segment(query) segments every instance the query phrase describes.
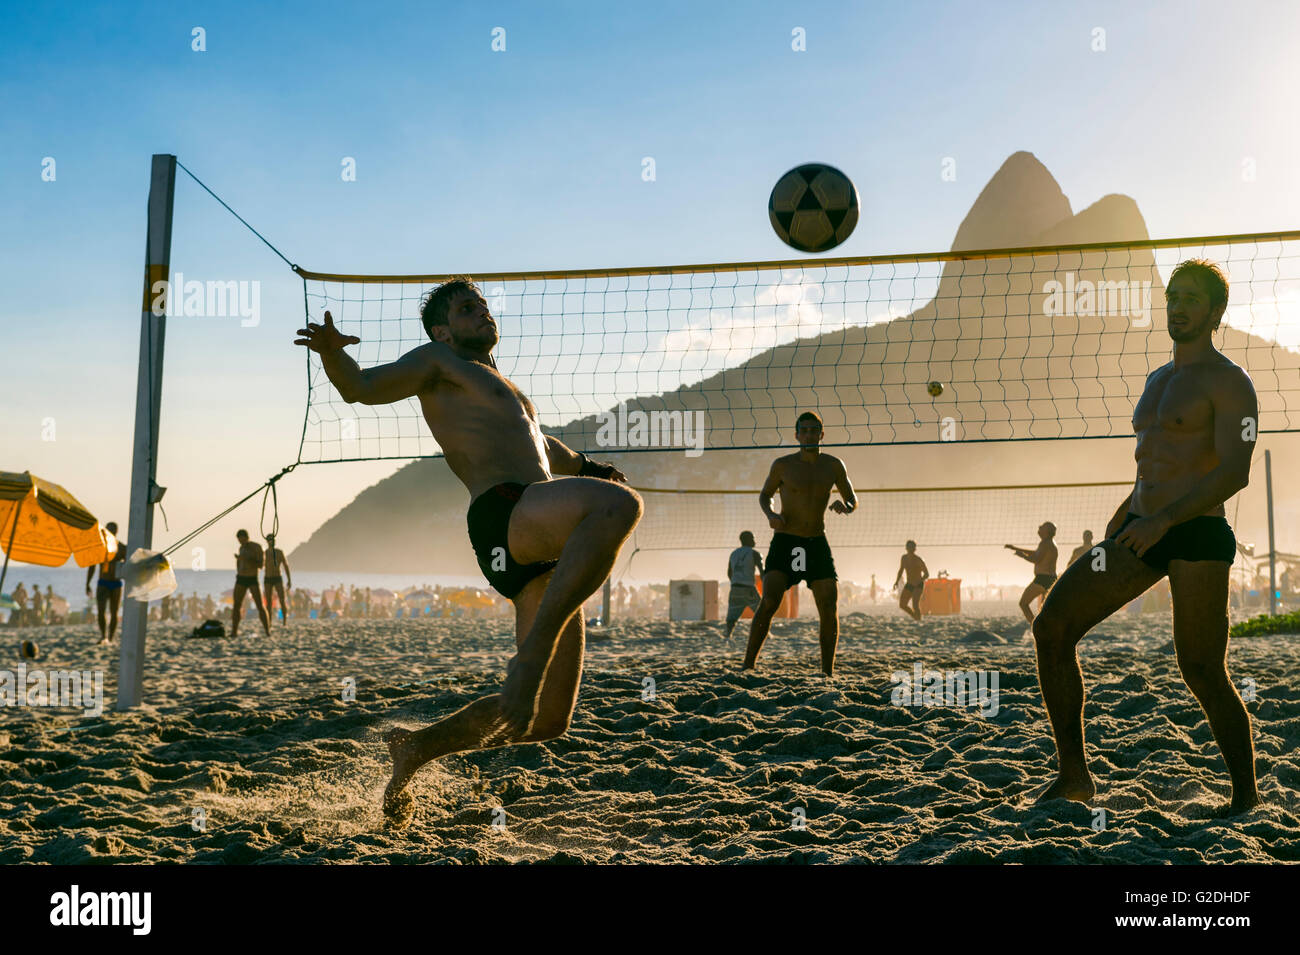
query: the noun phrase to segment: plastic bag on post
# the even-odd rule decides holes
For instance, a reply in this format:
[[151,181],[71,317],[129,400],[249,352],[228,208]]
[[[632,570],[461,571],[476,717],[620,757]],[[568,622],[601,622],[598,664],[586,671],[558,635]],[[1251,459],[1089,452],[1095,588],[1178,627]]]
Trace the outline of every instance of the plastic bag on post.
[[149,551],[139,547],[125,564],[123,572],[125,583],[125,596],[140,601],[153,601],[170,595],[177,590],[177,582],[169,561],[163,553]]

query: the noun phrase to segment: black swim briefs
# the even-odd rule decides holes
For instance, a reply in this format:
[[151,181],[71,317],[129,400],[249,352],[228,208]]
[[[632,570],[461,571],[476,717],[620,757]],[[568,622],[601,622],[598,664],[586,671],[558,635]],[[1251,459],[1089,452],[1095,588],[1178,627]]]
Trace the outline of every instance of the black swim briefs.
[[794,586],[801,580],[811,582],[823,579],[838,579],[829,545],[824,535],[813,537],[798,536],[778,531],[773,535],[764,571],[779,571],[787,577],[789,586]]
[[1036,574],[1033,579],[1032,583],[1049,590],[1057,579],[1058,575],[1054,574]]
[[491,586],[508,599],[513,599],[532,579],[553,569],[559,561],[553,560],[524,565],[517,562],[510,553],[508,545],[508,533],[511,514],[527,485],[518,483],[502,483],[480,494],[471,504],[467,513],[468,533],[480,568]]
[[283,581],[281,576],[275,575],[277,576],[266,576],[264,579],[264,584],[268,586],[275,585],[282,585]]
[[237,586],[242,586],[247,588],[256,587],[258,583],[257,574],[251,575],[237,575],[235,581]]
[[[1221,561],[1231,564],[1236,558],[1236,539],[1231,527],[1224,516],[1203,515],[1172,526],[1158,542],[1145,552],[1140,559],[1149,566],[1167,575],[1170,560],[1198,561]],[[1123,524],[1116,533],[1116,537],[1129,524],[1142,516],[1127,511]]]

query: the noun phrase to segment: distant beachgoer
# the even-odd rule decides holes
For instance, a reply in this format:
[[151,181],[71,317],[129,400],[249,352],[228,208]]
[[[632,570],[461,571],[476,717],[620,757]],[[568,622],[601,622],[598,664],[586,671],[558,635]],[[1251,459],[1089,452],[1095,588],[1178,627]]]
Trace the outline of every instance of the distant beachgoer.
[[1085,529],[1083,537],[1083,544],[1073,550],[1067,563],[1067,567],[1085,555],[1092,550],[1094,546],[1093,539],[1093,532]]
[[34,586],[32,597],[33,599],[33,623],[37,625],[41,625],[45,624],[45,606],[44,597],[38,585]]
[[264,635],[269,637],[269,619],[263,603],[257,576],[258,569],[264,564],[264,556],[261,546],[250,540],[247,530],[240,529],[236,535],[241,547],[235,556],[237,564],[233,601],[231,638],[237,637],[239,624],[242,616],[243,602],[246,592],[251,594],[264,630]]
[[275,598],[278,593],[282,624],[286,621],[288,612],[285,595],[285,584],[280,572],[281,566],[289,582],[288,586],[292,588],[290,568],[283,551],[275,547],[276,534],[270,534],[266,536],[267,546],[265,553],[264,585],[268,614],[273,621],[274,615]]
[[[774,531],[764,571],[762,601],[752,620],[743,669],[753,669],[775,614],[779,609],[786,590],[805,579],[812,591],[819,615],[819,636],[822,672],[832,677],[839,632],[837,575],[831,550],[824,533],[825,511],[833,487],[843,498],[830,503],[829,510],[844,515],[854,513],[859,505],[842,460],[820,451],[823,429],[821,418],[812,411],[799,415],[794,426],[800,451],[779,458],[773,463],[759,496],[759,504]],[[772,497],[781,492],[782,514],[772,511]]]
[[[1225,515],[1225,501],[1248,486],[1259,412],[1255,390],[1248,373],[1214,348],[1212,334],[1220,325],[1227,305],[1228,283],[1218,265],[1202,260],[1191,260],[1174,267],[1166,291],[1166,330],[1173,343],[1173,359],[1149,375],[1133,414],[1137,471],[1134,488],[1106,526],[1104,567],[1081,561],[1070,565],[1052,590],[1033,626],[1040,682],[1058,753],[1058,778],[1038,796],[1088,802],[1097,791],[1087,765],[1083,727],[1084,687],[1075,647],[1088,631],[1167,576],[1173,601],[1173,645],[1181,674],[1203,710],[1233,784],[1229,815],[1247,811],[1259,803],[1249,714],[1227,670],[1229,574],[1237,553],[1236,539]],[[1178,781],[1162,770],[1168,794],[1179,788]]]
[[[101,633],[100,644],[113,639],[117,626],[119,609],[123,593],[124,582],[119,576],[122,565],[126,559],[126,542],[117,538],[118,526],[113,521],[105,524],[105,529],[117,539],[117,550],[100,564],[89,566],[86,581],[86,595],[90,595],[90,584],[96,570],[100,571],[95,593],[98,613],[98,625]],[[106,608],[110,612],[106,623]]]
[[873,604],[877,603],[878,588],[876,576],[873,572],[871,576],[870,596]]
[[740,547],[732,551],[728,560],[727,578],[729,582],[728,606],[723,639],[729,640],[736,624],[746,608],[756,612],[761,602],[761,597],[755,585],[756,575],[762,573],[762,559],[755,547],[755,539],[753,533],[747,530],[740,534]]
[[928,567],[916,553],[916,541],[908,540],[905,544],[905,551],[900,560],[900,567],[893,586],[899,593],[899,605],[902,610],[919,622],[922,618],[920,600],[924,590],[925,582],[929,577]]
[[1019,605],[1028,623],[1033,624],[1034,616],[1030,608],[1031,601],[1046,595],[1057,579],[1056,567],[1058,555],[1057,549],[1052,540],[1056,532],[1056,526],[1050,522],[1044,522],[1038,529],[1040,544],[1033,551],[1010,544],[1005,545],[1006,549],[1011,549],[1016,555],[1034,564],[1035,575],[1032,581],[1023,592]]
[[55,620],[56,615],[54,609],[54,595],[52,589],[52,585],[47,585],[46,596],[46,609],[47,619],[51,622],[59,622]]

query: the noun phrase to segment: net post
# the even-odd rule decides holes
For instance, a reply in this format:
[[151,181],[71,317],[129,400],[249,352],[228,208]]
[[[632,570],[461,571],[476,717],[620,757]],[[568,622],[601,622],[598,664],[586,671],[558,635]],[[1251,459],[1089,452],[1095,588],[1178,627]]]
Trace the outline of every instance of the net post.
[[607,577],[603,585],[602,598],[602,607],[601,618],[603,626],[607,629],[610,625],[611,605],[611,578]]
[[1276,556],[1274,532],[1274,516],[1273,491],[1271,473],[1271,454],[1270,450],[1265,450],[1265,467],[1269,555],[1269,615],[1275,615],[1277,611],[1276,566]]
[[[141,323],[128,530],[128,555],[138,548],[151,548],[158,438],[166,313],[170,293],[167,284],[155,291],[155,282],[169,282],[176,156],[156,153],[152,158],[147,227],[146,254]],[[127,598],[123,609],[117,702],[115,708],[121,712],[141,703],[148,603]]]

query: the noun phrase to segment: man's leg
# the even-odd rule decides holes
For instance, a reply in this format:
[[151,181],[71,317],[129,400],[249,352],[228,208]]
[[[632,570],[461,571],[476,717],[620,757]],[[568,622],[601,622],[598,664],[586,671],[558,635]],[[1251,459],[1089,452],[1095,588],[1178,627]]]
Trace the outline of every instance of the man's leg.
[[286,623],[289,615],[288,605],[286,598],[285,590],[283,584],[276,584],[275,589],[278,593],[278,599],[280,610],[282,624]]
[[751,621],[751,629],[743,669],[753,669],[762,646],[768,636],[771,621],[778,610],[789,584],[788,576],[781,571],[769,570],[763,576],[763,594],[759,607]]
[[839,634],[837,598],[838,594],[836,578],[825,578],[810,582],[819,617],[819,634],[822,672],[827,676],[833,676],[834,663]]
[[[567,731],[576,700],[581,676],[585,640],[582,614],[575,613],[564,628],[545,674],[532,729],[521,737],[508,728],[503,717],[499,693],[481,697],[437,723],[415,732],[395,728],[385,736],[394,762],[393,777],[384,794],[384,813],[401,821],[408,820],[414,804],[405,786],[418,769],[430,761],[455,752],[496,747],[524,742],[539,742],[559,737]],[[517,649],[521,647],[531,629],[548,584],[554,575],[553,571],[533,579],[515,598]]]
[[1040,686],[1053,730],[1058,754],[1058,778],[1037,799],[1066,798],[1085,802],[1095,794],[1095,786],[1087,768],[1082,724],[1084,687],[1075,647],[1090,629],[1150,587],[1164,575],[1141,561],[1132,550],[1108,539],[1099,545],[1105,553],[1105,570],[1093,570],[1093,560],[1074,563],[1053,586],[1041,614],[1033,621]]
[[97,616],[98,624],[101,633],[101,637],[99,643],[103,643],[108,640],[107,631],[107,620],[106,615],[108,600],[108,594],[106,588],[96,587]]
[[1230,679],[1227,668],[1229,621],[1227,610],[1229,564],[1219,561],[1194,561],[1174,560],[1170,562],[1169,575],[1173,606],[1174,643],[1179,666],[1185,681],[1203,709],[1230,774],[1233,793],[1228,813],[1243,813],[1258,804],[1252,739],[1248,712]]
[[921,621],[923,615],[920,606],[920,602],[924,589],[924,583],[909,591],[909,597],[912,608],[908,613],[918,621]]
[[232,610],[232,624],[230,636],[233,638],[237,637],[239,624],[242,614],[242,608],[243,602],[247,589],[246,585],[242,585],[237,583],[234,588]]
[[620,549],[640,519],[643,505],[638,495],[623,484],[593,478],[569,478],[527,485],[511,515],[507,545],[514,559],[523,565],[559,558],[526,635],[509,667],[502,691],[502,710],[518,735],[526,734],[531,724],[542,682],[559,637],[569,620],[600,587],[612,571]]
[[1019,605],[1028,623],[1032,625],[1034,621],[1034,615],[1030,608],[1032,601],[1037,598],[1046,594],[1046,590],[1040,585],[1036,583],[1031,583],[1024,591],[1020,600]]
[[262,625],[264,630],[264,635],[269,637],[269,622],[268,615],[263,602],[259,584],[254,583],[249,589],[259,616]]
[[108,638],[110,641],[114,638],[117,627],[120,605],[124,591],[124,584],[110,591],[109,596],[109,615]]

